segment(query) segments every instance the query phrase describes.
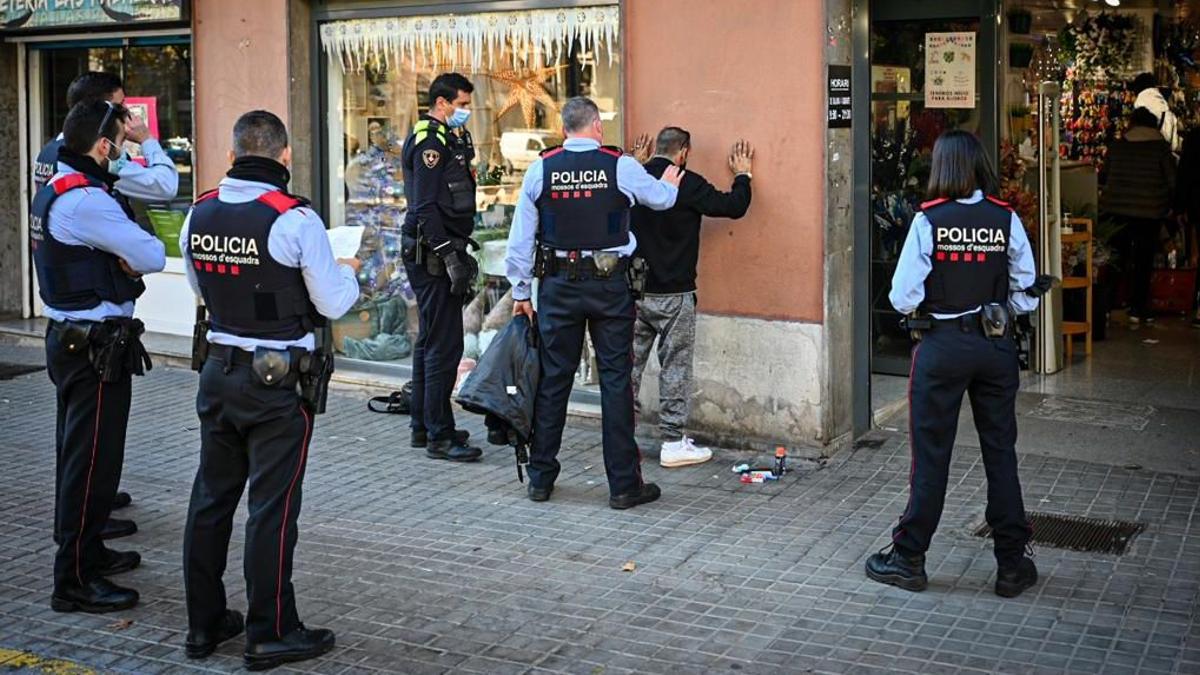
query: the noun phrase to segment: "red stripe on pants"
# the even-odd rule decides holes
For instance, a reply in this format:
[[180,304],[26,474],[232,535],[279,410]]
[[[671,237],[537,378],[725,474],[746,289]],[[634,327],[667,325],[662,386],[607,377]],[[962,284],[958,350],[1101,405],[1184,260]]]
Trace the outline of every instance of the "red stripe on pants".
[[306,427],[299,460],[294,474],[286,495],[279,539],[279,557],[277,578],[276,613],[276,629],[277,637],[282,639],[282,588],[286,534],[288,524],[291,498],[305,463],[308,446],[312,428],[312,418],[301,404],[300,410],[305,419]]

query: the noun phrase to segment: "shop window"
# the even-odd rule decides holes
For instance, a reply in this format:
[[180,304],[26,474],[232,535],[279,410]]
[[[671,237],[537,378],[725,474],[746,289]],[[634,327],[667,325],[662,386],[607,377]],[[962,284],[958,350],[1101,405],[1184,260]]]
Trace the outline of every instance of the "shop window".
[[[152,133],[175,164],[179,173],[179,189],[176,198],[169,203],[146,204],[138,201],[133,202],[136,218],[143,223],[150,222],[166,244],[169,254],[177,255],[178,232],[187,209],[193,200],[192,149],[193,108],[191,66],[191,47],[186,38],[165,38],[160,40],[114,47],[85,45],[42,50],[44,75],[42,130],[41,144],[47,142],[61,130],[67,115],[66,93],[71,82],[84,72],[101,70],[122,76],[128,105],[149,123]],[[129,142],[126,149],[135,160],[140,156],[140,147]]]
[[505,244],[524,173],[543,151],[563,142],[559,110],[568,97],[589,95],[601,109],[606,143],[621,143],[620,92],[619,9],[615,6],[341,21],[322,25],[321,42],[328,57],[326,166],[325,170],[326,212],[331,228],[362,228],[346,234],[351,241],[361,235],[360,303],[333,327],[335,346],[348,357],[394,363],[409,358],[417,329],[415,300],[400,258],[400,230],[406,210],[400,152],[409,130],[428,109],[428,88],[433,78],[445,71],[461,72],[474,84],[472,115],[467,125],[476,146],[477,204],[475,239],[481,243],[482,292],[466,307],[466,358],[477,356],[511,313],[502,302],[509,287],[504,275]]

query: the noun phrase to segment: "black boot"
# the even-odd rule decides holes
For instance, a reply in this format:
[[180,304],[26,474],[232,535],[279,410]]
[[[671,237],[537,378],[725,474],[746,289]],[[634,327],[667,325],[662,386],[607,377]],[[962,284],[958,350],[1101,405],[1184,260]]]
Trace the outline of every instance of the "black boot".
[[131,496],[128,492],[118,491],[113,501],[112,509],[115,510],[127,507],[133,502]]
[[489,444],[497,446],[504,446],[509,445],[509,437],[506,429],[496,428],[498,429],[489,429],[488,432],[487,437]]
[[139,595],[136,590],[119,587],[101,576],[82,586],[74,585],[55,589],[51,601],[51,608],[57,612],[66,612],[105,613],[125,610],[133,607],[139,602]]
[[[428,433],[424,430],[417,430],[411,432],[411,447],[416,448],[426,448],[428,444]],[[454,439],[458,445],[464,445],[468,442],[470,435],[468,431],[464,430],[456,430],[454,433]]]
[[105,560],[96,572],[100,577],[106,577],[130,571],[140,566],[141,558],[139,553],[132,551],[119,551],[107,550],[105,553]]
[[104,540],[108,540],[126,537],[131,535],[137,532],[137,526],[135,522],[131,520],[119,519],[110,517],[106,523],[100,537]]
[[531,483],[527,489],[528,498],[532,501],[537,502],[544,502],[549,500],[553,491],[553,485],[543,488],[535,486]]
[[869,557],[865,565],[867,577],[878,582],[897,586],[910,591],[922,591],[928,586],[928,579],[924,568],[925,558],[924,554],[903,554],[893,546],[890,551],[885,549]]
[[219,644],[240,635],[244,629],[244,620],[242,614],[234,610],[226,610],[224,614],[215,625],[205,628],[193,628],[188,631],[185,644],[185,652],[187,657],[193,659],[206,658],[216,651]]
[[476,447],[468,446],[463,443],[452,441],[434,441],[426,450],[427,456],[434,459],[442,459],[457,462],[471,462],[478,461],[482,455],[482,450]]
[[283,664],[313,659],[328,652],[335,647],[335,637],[332,631],[325,629],[308,630],[303,625],[277,641],[254,644],[247,644],[244,654],[244,667],[250,671],[266,670]]
[[633,491],[619,495],[610,496],[609,504],[612,509],[622,510],[630,508],[655,501],[661,496],[661,490],[655,483],[645,483]]
[[1023,556],[1014,566],[1004,566],[999,568],[994,592],[1001,597],[1012,598],[1019,596],[1023,591],[1035,585],[1038,579],[1038,574],[1034,561],[1027,556]]

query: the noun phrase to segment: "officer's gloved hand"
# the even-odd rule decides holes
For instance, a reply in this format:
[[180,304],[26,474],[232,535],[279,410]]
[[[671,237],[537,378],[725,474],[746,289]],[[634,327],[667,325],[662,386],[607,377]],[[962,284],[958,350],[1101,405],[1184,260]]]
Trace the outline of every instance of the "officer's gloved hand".
[[1050,275],[1038,275],[1035,279],[1035,283],[1025,290],[1025,293],[1033,297],[1040,297],[1044,295],[1052,289],[1057,279]]
[[440,254],[451,283],[451,294],[456,295],[464,295],[468,293],[474,281],[474,266],[466,259],[468,255],[464,252],[452,249],[445,253]]

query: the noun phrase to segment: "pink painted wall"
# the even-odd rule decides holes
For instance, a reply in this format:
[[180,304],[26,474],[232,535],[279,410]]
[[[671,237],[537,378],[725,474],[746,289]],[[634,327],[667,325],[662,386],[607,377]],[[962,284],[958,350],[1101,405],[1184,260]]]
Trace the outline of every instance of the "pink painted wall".
[[625,0],[626,139],[673,124],[691,131],[694,147],[688,164],[721,189],[728,189],[732,177],[725,162],[730,145],[742,136],[756,146],[752,206],[747,216],[740,221],[712,220],[706,222],[702,246],[699,289],[700,310],[709,313],[811,322],[823,321],[824,139],[824,3],[816,0]]
[[198,192],[215,187],[227,169],[227,156],[233,124],[240,115],[252,109],[268,109],[288,122],[289,79],[288,62],[288,0],[196,0],[193,4],[193,49],[195,88],[195,150]]

